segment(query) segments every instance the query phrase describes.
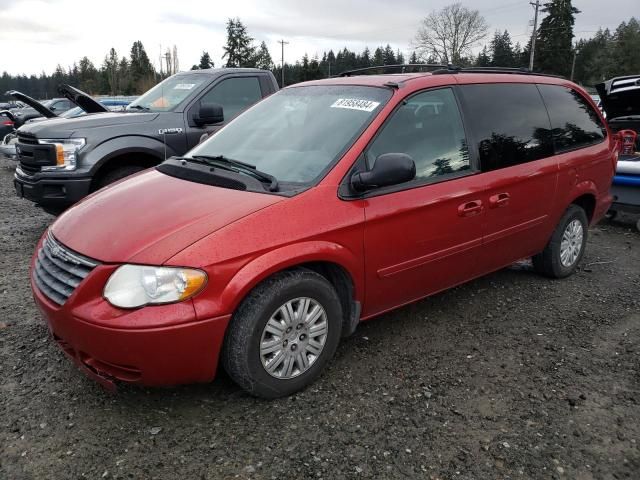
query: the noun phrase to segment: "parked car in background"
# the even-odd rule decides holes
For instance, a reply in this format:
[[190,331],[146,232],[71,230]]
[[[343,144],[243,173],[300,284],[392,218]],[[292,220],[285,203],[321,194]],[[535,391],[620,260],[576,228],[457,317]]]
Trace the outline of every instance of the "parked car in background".
[[5,136],[15,131],[15,118],[10,111],[6,110],[0,110],[0,144]]
[[92,192],[119,179],[158,164],[170,156],[183,154],[198,143],[203,135],[219,130],[226,120],[230,120],[247,108],[279,89],[272,73],[266,70],[235,69],[209,69],[178,73],[157,85],[129,105],[124,113],[110,113],[65,120],[59,119],[23,126],[18,132],[18,165],[15,176],[16,194],[40,205],[48,212],[58,213]]
[[[623,151],[618,161],[616,175],[613,180],[612,191],[615,198],[611,210],[611,215],[614,216],[620,211],[636,214],[640,214],[640,75],[613,78],[596,86],[602,100],[602,106],[607,115],[607,121],[611,129],[615,132],[635,132],[635,145],[623,145]],[[625,135],[626,139],[632,139],[634,135]],[[637,224],[640,231],[640,219]]]
[[0,102],[0,110],[11,110],[20,108],[24,108],[27,106],[26,105],[22,103],[17,101],[12,101],[14,102]]
[[[97,107],[92,108],[93,111],[89,112],[85,111],[82,107],[77,106],[55,117],[56,118],[77,118],[88,114],[103,113],[110,111],[113,112],[124,111],[129,104],[137,98],[133,96],[131,100],[121,99],[114,99],[106,97],[100,98],[94,100],[104,108],[100,111]],[[48,119],[44,117],[39,117],[26,121],[27,124],[43,121]]]
[[[97,101],[87,94],[75,88],[68,85],[60,85],[59,91],[76,106],[59,114],[53,112],[39,102],[32,99],[28,100],[33,104],[33,106],[46,116],[41,116],[29,119],[23,124],[29,124],[46,120],[53,118],[74,118],[89,114],[104,113],[110,111],[121,111],[136,97],[122,98],[124,97],[114,98],[103,97]],[[11,158],[17,158],[16,154],[17,136],[13,127],[8,127],[4,135],[0,137],[0,155]],[[14,126],[18,123],[10,110],[9,112],[4,112],[12,121]]]
[[16,119],[16,127],[18,128],[26,122],[31,119],[39,117],[43,117],[52,118],[76,106],[66,98],[59,98],[48,100],[38,101],[18,92],[13,91],[6,94],[20,95],[20,98],[27,99],[29,100],[24,102],[29,106],[12,110],[12,112]]
[[[31,265],[31,288],[58,345],[87,373],[107,387],[119,382],[156,386],[212,380],[220,362],[235,382],[252,394],[270,398],[294,393],[315,380],[333,356],[341,337],[352,333],[359,322],[532,256],[535,271],[557,279],[574,273],[584,253],[589,225],[600,220],[611,204],[609,189],[615,166],[615,140],[589,96],[579,86],[560,78],[520,73],[446,68],[430,73],[333,78],[290,86],[257,104],[190,152],[95,193],[59,217],[39,242]],[[191,85],[199,78],[184,77],[162,87],[175,93],[176,85]],[[144,96],[135,104],[144,107],[157,103],[156,96]],[[180,115],[197,114],[197,98]]]

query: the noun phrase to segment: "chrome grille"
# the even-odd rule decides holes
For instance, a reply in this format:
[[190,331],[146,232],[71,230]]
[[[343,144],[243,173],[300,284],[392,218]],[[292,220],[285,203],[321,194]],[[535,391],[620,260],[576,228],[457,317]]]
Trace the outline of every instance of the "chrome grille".
[[38,253],[33,272],[33,279],[39,290],[51,300],[59,305],[63,305],[80,283],[99,263],[72,251],[58,242],[49,231]]

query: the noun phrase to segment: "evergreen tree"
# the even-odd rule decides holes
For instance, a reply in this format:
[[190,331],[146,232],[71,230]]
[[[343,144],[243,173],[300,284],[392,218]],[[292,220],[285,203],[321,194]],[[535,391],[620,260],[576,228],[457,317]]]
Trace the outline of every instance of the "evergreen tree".
[[373,58],[373,66],[385,65],[384,64],[384,53],[383,48],[379,47],[375,50]]
[[409,61],[410,64],[415,64],[419,63],[419,60],[416,51],[414,50],[411,55]]
[[155,84],[155,70],[149,59],[149,58],[141,41],[137,41],[132,44],[130,55],[130,60],[129,64],[132,92],[133,93],[141,93],[145,91]]
[[210,55],[207,51],[203,51],[198,66],[197,64],[197,69],[207,69],[212,68],[214,67],[214,63],[211,59]]
[[256,51],[253,62],[254,66],[261,69],[269,70],[273,69],[274,63],[267,47],[266,43],[263,40],[260,45]]
[[383,52],[383,64],[386,65],[392,65],[398,63],[393,50],[390,46],[391,45],[387,44]]
[[227,58],[226,67],[244,67],[253,66],[255,47],[252,46],[253,38],[249,36],[246,28],[239,18],[233,19],[229,18],[227,24],[227,42],[223,49],[224,51],[223,58]]
[[581,12],[573,6],[571,0],[553,0],[544,4],[543,12],[548,15],[542,20],[538,33],[536,45],[534,69],[549,73],[564,75],[568,77],[570,73],[573,54],[573,29],[576,14]]
[[511,39],[509,34],[506,30],[502,33],[496,31],[490,44],[491,46],[491,66],[502,67],[513,67],[515,64],[514,54]]
[[486,45],[485,45],[482,50],[479,54],[475,62],[475,66],[480,67],[486,67],[491,66],[491,59]]

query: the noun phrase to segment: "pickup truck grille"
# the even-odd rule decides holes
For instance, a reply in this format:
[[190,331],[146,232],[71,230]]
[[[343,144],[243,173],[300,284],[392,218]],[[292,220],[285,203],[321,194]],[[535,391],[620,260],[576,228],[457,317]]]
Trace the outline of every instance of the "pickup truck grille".
[[59,305],[63,305],[79,284],[99,263],[72,251],[57,241],[49,231],[39,251],[32,274],[34,282],[40,291],[52,301]]
[[36,137],[32,135],[28,135],[22,132],[19,132],[17,136],[18,136],[18,142],[21,143],[26,144],[37,145],[38,143],[37,139]]
[[40,145],[37,138],[35,136],[18,131],[18,141],[16,145],[16,155],[19,162],[20,170],[27,175],[33,175],[41,171],[43,165],[56,165],[56,159],[55,148],[50,145]]

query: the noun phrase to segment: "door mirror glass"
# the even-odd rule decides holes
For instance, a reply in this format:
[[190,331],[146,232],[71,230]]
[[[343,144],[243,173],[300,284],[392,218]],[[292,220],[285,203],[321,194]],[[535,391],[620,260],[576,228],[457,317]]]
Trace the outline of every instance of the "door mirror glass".
[[413,180],[416,175],[416,166],[414,161],[409,155],[402,153],[388,153],[378,156],[372,169],[368,171],[354,173],[351,178],[351,185],[354,190],[358,192],[362,192],[376,188],[391,186],[407,182]]
[[218,124],[224,122],[224,115],[223,108],[221,105],[213,103],[202,103],[195,117],[194,116],[194,121],[198,126]]

